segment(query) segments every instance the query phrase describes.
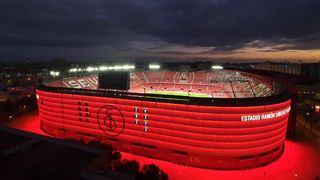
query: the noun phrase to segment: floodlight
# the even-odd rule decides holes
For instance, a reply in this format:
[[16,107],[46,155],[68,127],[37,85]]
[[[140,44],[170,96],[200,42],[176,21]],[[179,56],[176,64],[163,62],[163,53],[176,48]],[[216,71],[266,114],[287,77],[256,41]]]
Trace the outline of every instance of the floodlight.
[[213,65],[212,68],[214,70],[219,70],[223,69],[223,67],[219,65]]
[[160,65],[156,64],[150,64],[149,67],[149,69],[160,69]]

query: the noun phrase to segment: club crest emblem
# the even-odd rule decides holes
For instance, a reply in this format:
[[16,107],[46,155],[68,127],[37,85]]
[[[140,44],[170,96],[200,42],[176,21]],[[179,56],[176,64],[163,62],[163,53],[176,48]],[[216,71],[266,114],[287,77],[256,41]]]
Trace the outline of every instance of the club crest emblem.
[[123,131],[125,126],[125,122],[124,117],[120,110],[114,106],[112,105],[103,105],[99,110],[97,116],[97,122],[100,130],[101,130],[106,134],[110,136],[116,136],[120,135]]

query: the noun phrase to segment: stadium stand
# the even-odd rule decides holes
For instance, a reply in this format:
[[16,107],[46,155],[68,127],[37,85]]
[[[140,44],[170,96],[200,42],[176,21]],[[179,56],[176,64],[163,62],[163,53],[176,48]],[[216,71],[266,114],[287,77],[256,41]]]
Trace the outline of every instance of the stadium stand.
[[[237,71],[227,70],[220,70],[222,71],[206,72],[180,72],[158,71],[135,71],[130,73],[130,88],[129,92],[140,93],[184,93],[207,95],[207,97],[222,98],[240,98],[261,97],[270,96],[272,93],[272,83],[268,81],[265,77]],[[54,87],[61,87],[83,89],[97,89],[98,80],[97,74],[85,77],[76,77],[66,78],[57,84],[57,82],[50,82],[46,85]]]

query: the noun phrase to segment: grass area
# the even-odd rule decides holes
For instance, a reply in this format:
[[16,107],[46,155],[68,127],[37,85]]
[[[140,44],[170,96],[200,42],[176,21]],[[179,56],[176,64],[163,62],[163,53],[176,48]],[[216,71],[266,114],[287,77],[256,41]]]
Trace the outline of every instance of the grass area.
[[207,98],[210,96],[207,94],[202,94],[192,93],[188,94],[187,92],[168,92],[162,91],[158,91],[151,94],[169,95],[180,96],[182,96],[189,97],[187,96],[194,97]]

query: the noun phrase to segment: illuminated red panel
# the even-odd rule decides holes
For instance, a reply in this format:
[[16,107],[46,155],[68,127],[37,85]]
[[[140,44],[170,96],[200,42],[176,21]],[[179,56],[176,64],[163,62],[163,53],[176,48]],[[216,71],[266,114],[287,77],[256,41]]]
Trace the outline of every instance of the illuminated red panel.
[[[279,157],[282,150],[285,137],[290,106],[290,100],[280,103],[261,106],[241,107],[206,106],[179,104],[101,97],[48,92],[37,90],[40,117],[42,129],[49,134],[61,138],[70,138],[83,139],[87,141],[94,139],[100,139],[107,143],[111,144],[117,149],[144,155],[194,166],[209,168],[241,168],[251,166],[257,166],[271,161]],[[121,134],[108,134],[109,130],[119,128],[116,123],[123,121],[125,125]],[[107,105],[107,109],[102,108]]]

